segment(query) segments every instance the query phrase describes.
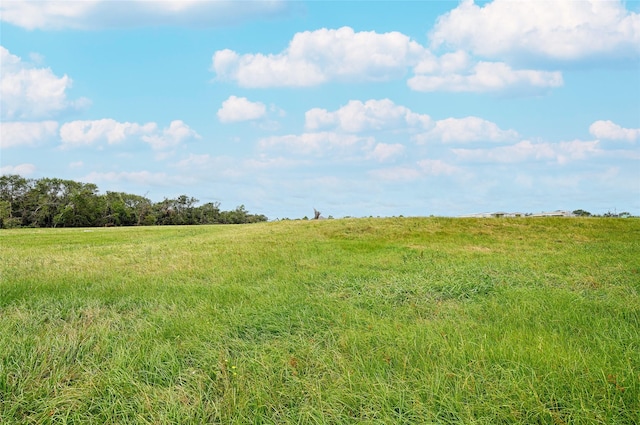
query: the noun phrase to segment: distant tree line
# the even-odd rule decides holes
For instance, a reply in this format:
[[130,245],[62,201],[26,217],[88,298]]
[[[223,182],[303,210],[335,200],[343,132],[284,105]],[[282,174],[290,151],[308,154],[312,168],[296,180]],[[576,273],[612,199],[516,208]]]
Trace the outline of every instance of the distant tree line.
[[583,209],[579,209],[572,212],[575,216],[584,217],[598,217],[621,218],[627,218],[634,217],[628,212],[622,212],[620,213],[608,211],[608,212],[601,215],[593,214]]
[[122,192],[107,192],[103,194],[98,194],[98,187],[94,184],[54,178],[29,179],[16,175],[1,175],[0,180],[0,228],[31,227],[92,227],[115,226],[168,225],[224,224],[240,224],[266,221],[267,217],[263,215],[251,214],[242,205],[231,211],[222,211],[218,202],[211,202],[199,205],[197,199],[184,195],[154,203],[146,197]]

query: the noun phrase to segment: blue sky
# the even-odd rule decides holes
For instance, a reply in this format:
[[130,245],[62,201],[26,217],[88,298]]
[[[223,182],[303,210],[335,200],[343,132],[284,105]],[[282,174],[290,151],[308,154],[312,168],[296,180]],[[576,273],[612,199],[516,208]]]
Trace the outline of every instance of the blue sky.
[[122,191],[146,196],[155,201],[187,193],[203,202],[218,201],[225,210],[244,204],[250,212],[265,214],[271,219],[311,216],[315,207],[326,216],[460,215],[488,211],[536,212],[559,209],[583,209],[600,214],[609,211],[640,213],[640,1],[560,0],[291,2],[287,1],[183,1],[113,0],[55,1],[3,0],[0,6],[1,136],[0,171],[32,178],[55,177],[95,183],[101,191]]

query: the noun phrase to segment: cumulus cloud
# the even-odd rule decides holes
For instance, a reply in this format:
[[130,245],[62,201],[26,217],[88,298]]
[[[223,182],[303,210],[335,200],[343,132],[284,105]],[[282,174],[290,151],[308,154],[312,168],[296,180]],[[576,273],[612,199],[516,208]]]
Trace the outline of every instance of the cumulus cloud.
[[0,76],[0,118],[7,120],[23,120],[48,118],[71,108],[80,108],[85,106],[90,102],[86,99],[71,100],[67,99],[67,91],[72,87],[72,80],[66,75],[60,77],[56,76],[50,68],[38,68],[29,63],[23,62],[20,57],[13,55],[4,47],[0,45],[0,62],[2,66],[2,72]]
[[378,143],[370,153],[368,157],[381,162],[385,162],[397,157],[403,154],[405,150],[404,145],[400,144],[392,144]]
[[133,137],[137,137],[144,142],[148,143],[154,150],[161,150],[176,146],[190,139],[198,139],[199,135],[181,120],[171,121],[170,126],[160,131],[157,124],[153,122],[142,124],[126,122],[119,122],[112,119],[102,119],[87,121],[74,121],[64,124],[60,129],[60,138],[64,148],[92,145],[98,143],[117,144]]
[[306,86],[318,85],[331,80],[353,81],[357,80],[380,81],[404,75],[408,67],[416,65],[426,50],[422,46],[405,35],[398,32],[379,33],[373,32],[355,32],[351,27],[343,27],[339,29],[322,29],[314,31],[307,31],[295,34],[288,47],[283,52],[276,54],[240,54],[228,49],[217,51],[213,56],[212,69],[219,79],[235,81],[243,87]]
[[490,149],[455,149],[451,150],[462,160],[477,162],[504,163],[515,163],[529,161],[550,161],[564,164],[572,160],[583,159],[589,155],[597,154],[601,152],[598,141],[582,141],[578,140],[565,142],[555,143],[543,142],[535,143],[527,140],[523,140],[513,145],[507,146],[503,146]]
[[109,144],[119,143],[131,136],[136,136],[154,133],[157,129],[157,125],[153,123],[140,124],[127,122],[122,123],[111,119],[100,119],[102,120],[82,121],[74,121],[66,123],[60,128],[60,136],[63,146],[68,147],[86,145],[91,145],[97,142],[106,142]]
[[[558,87],[564,85],[562,73],[558,71],[525,70],[515,70],[505,63],[499,62],[479,62],[465,70],[463,66],[468,63],[460,63],[453,67],[431,66],[423,63],[416,67],[416,75],[407,81],[408,86],[415,91],[428,92],[439,91],[462,92],[502,92],[508,90],[514,92],[528,92]],[[420,74],[432,68],[438,74]],[[459,74],[458,71],[466,71]]]
[[557,60],[573,60],[601,56],[639,57],[640,51],[640,15],[627,10],[622,1],[583,0],[529,1],[495,0],[483,6],[476,5],[473,0],[464,0],[459,6],[439,18],[430,36],[433,47],[446,47],[466,50],[485,57],[517,57],[532,56]]
[[[379,162],[388,162],[402,155],[405,151],[405,146],[399,143],[390,144],[386,143],[376,143],[374,138],[336,132],[313,132],[296,135],[294,134],[264,138],[258,142],[258,146],[261,151],[270,153],[279,152],[301,156],[313,156],[319,158],[332,157],[341,161],[348,160],[373,160]],[[271,163],[272,158],[263,155],[261,161]]]
[[5,148],[21,146],[33,146],[39,143],[53,138],[57,136],[58,123],[55,121],[44,121],[40,122],[6,122],[0,123],[0,147]]
[[426,127],[432,122],[429,116],[415,113],[403,106],[399,105],[388,99],[370,100],[364,102],[357,100],[352,100],[334,112],[330,112],[324,109],[316,108],[307,111],[305,115],[305,127],[310,130],[315,130],[328,127],[333,127],[342,131],[354,133],[370,130],[380,130],[394,128],[417,127],[421,128]]
[[612,140],[619,140],[631,142],[634,142],[640,138],[640,128],[624,128],[609,120],[606,121],[600,120],[593,123],[589,128],[590,133],[595,137],[599,139]]
[[461,143],[481,141],[494,142],[500,142],[515,141],[519,136],[517,132],[513,130],[503,130],[499,128],[497,124],[477,117],[470,116],[463,118],[449,118],[437,121],[431,129],[414,137],[418,143],[426,143],[432,141],[440,141],[446,143],[450,143],[457,142]]
[[152,26],[218,27],[240,22],[250,19],[263,19],[288,13],[290,6],[285,0],[263,0],[238,2],[227,0],[204,1],[196,0],[170,0],[161,2],[142,0],[119,1],[103,0],[68,1],[64,0],[33,1],[29,0],[11,0],[2,2],[0,6],[0,19],[5,22],[31,30],[36,29],[71,29],[90,30],[103,28]]
[[224,123],[246,121],[259,119],[265,116],[267,108],[262,102],[253,102],[244,97],[231,96],[222,103],[222,107],[218,110],[217,115],[220,121]]
[[467,69],[472,65],[473,61],[471,57],[467,52],[460,50],[454,52],[446,53],[439,57],[428,51],[426,51],[423,57],[414,68],[414,72],[418,74],[444,74],[460,72]]
[[200,135],[193,130],[181,120],[173,120],[168,128],[163,129],[162,133],[157,134],[143,135],[142,138],[143,141],[150,144],[153,149],[157,150],[161,150],[173,147],[192,139],[199,139]]
[[9,165],[0,167],[0,175],[4,175],[15,174],[23,176],[27,176],[33,174],[37,168],[34,164],[26,163],[23,164],[15,165],[16,166]]
[[[351,100],[345,105],[334,111],[318,108],[307,111],[305,115],[305,129],[312,131],[327,129],[341,133],[365,133],[369,131],[377,131],[392,130],[396,135],[403,132],[414,135],[410,139],[420,144],[431,142],[456,143],[464,143],[480,141],[487,142],[510,142],[518,140],[519,134],[513,130],[503,130],[496,123],[472,116],[461,118],[451,118],[435,121],[427,114],[419,114],[402,105],[398,105],[388,99],[377,100],[373,99],[364,102],[357,100]],[[389,145],[381,144],[376,154],[370,152],[370,158],[379,158],[393,146],[395,154],[400,153],[400,145]]]
[[405,76],[411,69],[415,75],[406,82],[412,90],[427,92],[438,91],[465,92],[507,92],[519,94],[535,93],[564,85],[561,72],[531,69],[515,69],[505,62],[480,61],[461,49],[438,56],[400,32],[377,33],[373,32],[355,32],[350,26],[337,29],[323,29],[296,33],[284,51],[276,54],[251,53],[243,54],[227,49],[216,51],[213,56],[212,68],[219,80],[232,81],[243,87],[269,87],[284,86],[295,87],[319,85],[331,81],[384,81]]
[[355,135],[330,132],[319,132],[315,133],[305,133],[298,135],[294,135],[274,136],[262,139],[257,143],[260,150],[285,150],[290,153],[301,155],[314,155],[319,157],[332,155],[337,156],[343,155],[357,151],[369,150],[374,146],[374,142],[372,138],[360,137]]

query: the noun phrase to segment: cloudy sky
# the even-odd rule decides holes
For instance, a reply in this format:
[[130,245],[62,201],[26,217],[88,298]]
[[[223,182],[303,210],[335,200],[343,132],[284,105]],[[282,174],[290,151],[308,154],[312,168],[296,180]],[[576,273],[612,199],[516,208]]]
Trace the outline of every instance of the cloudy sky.
[[315,207],[326,216],[458,215],[496,210],[534,212],[559,209],[640,213],[640,2],[611,0],[375,1],[292,1],[112,0],[55,1],[3,0],[1,4],[0,68],[1,172],[33,178],[54,177],[96,183],[101,191],[122,191],[146,196],[155,201],[186,194],[203,202],[218,201],[225,210],[244,204],[250,212],[266,214],[270,219],[311,216]]

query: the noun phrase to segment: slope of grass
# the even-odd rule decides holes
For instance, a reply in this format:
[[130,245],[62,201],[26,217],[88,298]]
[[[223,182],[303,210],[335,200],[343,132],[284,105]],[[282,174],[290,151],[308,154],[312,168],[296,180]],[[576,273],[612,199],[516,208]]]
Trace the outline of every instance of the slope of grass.
[[162,227],[86,229],[21,229],[0,232],[0,424],[107,423],[290,423],[313,424],[357,423],[576,424],[640,424],[640,221],[629,219],[393,219],[389,218],[265,223],[242,226]]

